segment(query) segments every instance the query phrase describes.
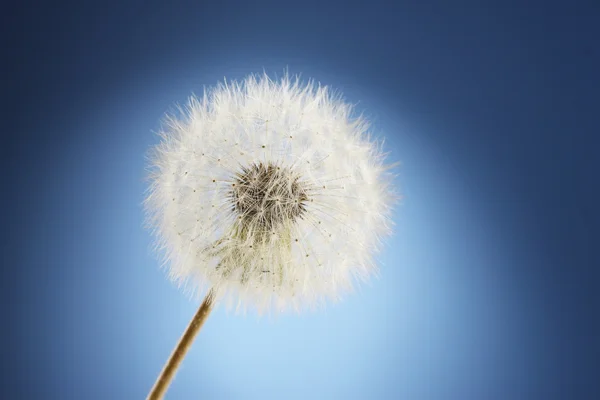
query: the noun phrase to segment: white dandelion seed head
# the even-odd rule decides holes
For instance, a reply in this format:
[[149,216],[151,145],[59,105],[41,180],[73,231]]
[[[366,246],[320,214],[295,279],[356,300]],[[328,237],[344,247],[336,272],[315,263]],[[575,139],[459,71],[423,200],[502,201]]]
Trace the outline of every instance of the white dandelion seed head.
[[329,298],[335,300],[352,288],[356,278],[364,280],[377,270],[374,256],[380,247],[382,238],[391,233],[391,209],[397,198],[391,187],[391,179],[380,144],[369,138],[367,121],[363,117],[352,118],[352,107],[323,86],[290,78],[286,75],[275,82],[266,76],[250,76],[240,82],[222,83],[204,93],[203,97],[192,97],[181,115],[167,118],[161,141],[153,150],[150,162],[150,186],[145,202],[148,217],[172,279],[194,290],[211,287],[218,296],[237,302],[238,309],[253,306],[260,312],[274,308],[279,310],[311,308]]

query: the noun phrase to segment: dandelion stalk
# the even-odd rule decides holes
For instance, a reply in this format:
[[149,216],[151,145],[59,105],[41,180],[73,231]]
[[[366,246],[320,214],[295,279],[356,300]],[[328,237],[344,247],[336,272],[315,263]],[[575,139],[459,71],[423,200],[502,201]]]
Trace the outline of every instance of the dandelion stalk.
[[198,310],[192,319],[156,381],[154,386],[148,396],[146,400],[157,400],[162,399],[168,388],[179,366],[211,311],[213,306],[214,294],[211,289],[204,299]]

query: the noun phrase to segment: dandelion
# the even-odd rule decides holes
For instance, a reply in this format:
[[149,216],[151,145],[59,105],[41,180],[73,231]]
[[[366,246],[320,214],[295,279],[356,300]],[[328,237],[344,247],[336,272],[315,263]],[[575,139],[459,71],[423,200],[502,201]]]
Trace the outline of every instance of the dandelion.
[[215,302],[223,299],[241,311],[251,307],[260,312],[293,310],[297,311],[322,305],[327,299],[336,300],[351,290],[355,281],[366,279],[377,270],[374,256],[380,248],[382,239],[391,233],[390,213],[397,197],[392,190],[389,168],[385,163],[381,144],[370,139],[366,118],[352,116],[352,107],[326,87],[310,81],[304,85],[299,78],[291,79],[287,74],[275,81],[266,76],[250,76],[240,82],[224,82],[205,92],[201,98],[193,97],[179,115],[167,117],[161,143],[154,148],[151,160],[151,183],[145,203],[150,222],[172,279],[195,292],[209,292],[148,398],[161,398],[183,356]]

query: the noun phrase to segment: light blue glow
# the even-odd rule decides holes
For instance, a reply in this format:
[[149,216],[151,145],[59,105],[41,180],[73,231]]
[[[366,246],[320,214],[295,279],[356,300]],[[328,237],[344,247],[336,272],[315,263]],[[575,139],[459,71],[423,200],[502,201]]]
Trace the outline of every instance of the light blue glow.
[[[385,135],[391,161],[402,161],[397,182],[405,197],[395,216],[396,232],[381,255],[381,275],[340,302],[315,313],[269,317],[237,316],[220,307],[210,316],[167,394],[170,399],[493,399],[523,398],[537,388],[543,356],[536,348],[536,338],[543,329],[543,321],[533,318],[534,307],[524,283],[510,276],[514,264],[528,261],[503,227],[502,219],[510,218],[503,206],[465,183],[462,166],[430,140],[424,118],[403,117],[401,103],[354,81],[350,77],[301,65],[290,65],[290,73],[300,72],[341,90],[350,102],[374,117],[376,134]],[[54,187],[47,206],[50,210],[36,235],[45,250],[29,257],[43,269],[60,264],[41,295],[50,306],[40,318],[45,329],[36,345],[44,362],[32,367],[32,373],[42,373],[42,365],[56,365],[56,370],[45,371],[53,398],[106,399],[143,399],[198,306],[169,282],[150,249],[150,235],[143,227],[144,153],[158,139],[151,132],[158,129],[160,118],[176,102],[183,103],[191,92],[202,93],[202,85],[261,71],[263,64],[259,59],[230,69],[223,65],[209,65],[197,70],[150,72],[105,95],[69,126],[81,134],[70,143],[45,184]],[[273,62],[267,70],[281,72],[286,64]],[[60,238],[49,233],[59,231]]]

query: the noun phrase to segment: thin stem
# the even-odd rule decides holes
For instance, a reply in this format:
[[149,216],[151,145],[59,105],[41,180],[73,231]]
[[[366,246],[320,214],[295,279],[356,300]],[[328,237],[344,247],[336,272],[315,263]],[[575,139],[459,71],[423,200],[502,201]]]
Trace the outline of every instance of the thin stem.
[[214,297],[212,288],[204,299],[198,310],[193,318],[190,322],[187,328],[156,381],[154,386],[148,396],[146,400],[158,400],[162,399],[166,391],[185,355],[191,346],[195,337],[201,328],[208,316],[212,308]]

